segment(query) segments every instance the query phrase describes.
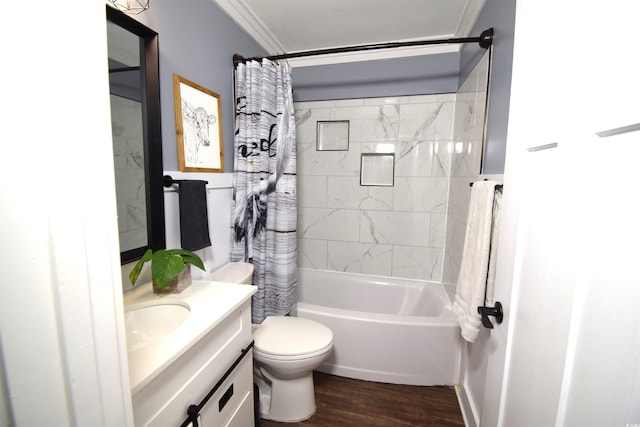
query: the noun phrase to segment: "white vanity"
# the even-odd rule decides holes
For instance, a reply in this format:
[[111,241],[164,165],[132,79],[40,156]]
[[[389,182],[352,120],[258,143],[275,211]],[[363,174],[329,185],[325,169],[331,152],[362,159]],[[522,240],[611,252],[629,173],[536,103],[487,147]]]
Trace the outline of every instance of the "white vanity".
[[251,297],[257,290],[255,286],[196,280],[181,294],[158,296],[153,293],[150,284],[143,285],[125,294],[124,300],[129,364],[129,376],[132,394],[135,426],[171,426],[191,425],[188,413],[189,408],[198,413],[198,426],[250,426],[254,424],[254,414],[251,312]]

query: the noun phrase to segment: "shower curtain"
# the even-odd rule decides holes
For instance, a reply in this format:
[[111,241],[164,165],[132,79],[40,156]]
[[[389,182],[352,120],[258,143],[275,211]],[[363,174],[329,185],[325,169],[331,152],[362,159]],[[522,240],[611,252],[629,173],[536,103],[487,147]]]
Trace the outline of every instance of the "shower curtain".
[[252,323],[261,323],[267,316],[295,314],[297,302],[297,252],[296,153],[295,124],[290,71],[287,65],[263,59],[262,62],[250,61],[237,65],[235,87],[236,107],[235,116],[233,225],[231,248],[231,260],[251,262],[254,266],[253,284],[259,288],[252,301]]

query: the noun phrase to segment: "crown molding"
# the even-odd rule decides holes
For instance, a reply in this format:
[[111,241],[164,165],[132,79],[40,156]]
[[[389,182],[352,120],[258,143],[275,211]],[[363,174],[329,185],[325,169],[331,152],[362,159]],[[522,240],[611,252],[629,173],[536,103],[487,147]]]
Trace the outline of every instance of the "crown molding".
[[476,36],[470,34],[474,27],[480,14],[484,7],[486,0],[469,0],[466,5],[465,9],[458,23],[455,37],[465,37]]
[[[456,44],[454,45],[438,45],[405,47],[368,51],[333,54],[288,59],[289,64],[292,68],[378,60],[459,52],[463,46]],[[294,52],[288,52],[281,43],[268,28],[252,11],[244,0],[211,0],[217,5],[243,29],[263,48],[271,55]],[[472,29],[487,0],[468,0],[467,4],[458,24],[456,33],[448,37],[467,37]]]
[[264,24],[250,9],[243,0],[211,0],[217,5],[254,39],[262,47],[271,54],[286,52],[284,48],[277,38],[272,34]]

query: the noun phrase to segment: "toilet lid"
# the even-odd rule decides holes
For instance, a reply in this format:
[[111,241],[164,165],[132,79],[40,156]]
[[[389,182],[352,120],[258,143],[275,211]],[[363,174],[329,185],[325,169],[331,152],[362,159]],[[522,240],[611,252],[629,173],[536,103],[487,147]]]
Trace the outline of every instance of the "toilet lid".
[[303,318],[286,316],[271,316],[266,318],[253,334],[254,344],[256,350],[265,353],[276,355],[290,356],[301,355],[316,352],[332,344],[333,338],[333,334],[331,330],[318,322]]
[[254,270],[253,264],[241,262],[229,262],[211,273],[209,280],[216,281],[232,283],[250,284]]

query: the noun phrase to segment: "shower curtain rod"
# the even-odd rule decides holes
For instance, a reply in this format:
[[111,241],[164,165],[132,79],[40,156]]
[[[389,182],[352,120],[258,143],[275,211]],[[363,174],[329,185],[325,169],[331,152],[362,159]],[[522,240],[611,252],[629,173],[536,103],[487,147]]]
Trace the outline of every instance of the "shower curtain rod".
[[262,57],[245,58],[238,54],[234,54],[233,59],[234,66],[252,60],[259,61],[263,59],[276,60],[340,53],[345,53],[359,51],[375,50],[402,47],[443,44],[454,44],[473,43],[477,42],[481,48],[487,49],[492,45],[493,37],[493,27],[483,31],[479,37],[454,38],[435,40],[428,40],[401,42],[396,42],[362,45],[350,46],[338,48],[324,49],[297,52],[280,54]]

